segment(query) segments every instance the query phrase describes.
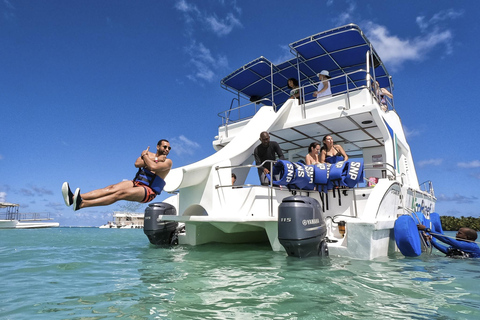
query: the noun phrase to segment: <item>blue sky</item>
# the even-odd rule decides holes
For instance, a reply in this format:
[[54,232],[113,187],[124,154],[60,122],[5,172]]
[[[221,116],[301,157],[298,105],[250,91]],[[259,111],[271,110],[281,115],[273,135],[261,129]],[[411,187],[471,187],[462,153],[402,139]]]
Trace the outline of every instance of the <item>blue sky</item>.
[[[61,225],[86,226],[101,225],[111,219],[112,212],[121,208],[122,202],[107,207],[89,208],[74,212],[64,205],[60,190],[63,181],[69,181],[72,188],[81,187],[83,193],[134,177],[134,161],[147,146],[154,147],[161,137],[170,140],[172,147],[171,158],[175,167],[192,163],[213,153],[212,142],[221,121],[216,114],[229,108],[233,95],[219,87],[219,79],[261,55],[277,63],[289,58],[288,44],[310,35],[349,23],[355,23],[365,31],[393,77],[395,105],[406,129],[420,182],[432,179],[437,197],[437,212],[443,215],[480,217],[479,201],[480,163],[478,133],[478,106],[477,95],[480,43],[479,1],[300,1],[230,1],[226,0],[136,1],[50,0],[40,1],[0,0],[0,201],[20,203],[22,212],[49,212]],[[163,200],[167,195],[163,194],[155,200]]]

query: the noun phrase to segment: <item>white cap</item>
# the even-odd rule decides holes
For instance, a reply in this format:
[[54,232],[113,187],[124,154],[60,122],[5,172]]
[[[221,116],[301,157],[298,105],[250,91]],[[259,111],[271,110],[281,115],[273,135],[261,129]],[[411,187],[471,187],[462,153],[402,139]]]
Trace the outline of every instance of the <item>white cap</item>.
[[318,72],[318,76],[321,75],[323,75],[327,77],[331,77],[329,75],[329,71],[325,70],[322,70],[319,74]]

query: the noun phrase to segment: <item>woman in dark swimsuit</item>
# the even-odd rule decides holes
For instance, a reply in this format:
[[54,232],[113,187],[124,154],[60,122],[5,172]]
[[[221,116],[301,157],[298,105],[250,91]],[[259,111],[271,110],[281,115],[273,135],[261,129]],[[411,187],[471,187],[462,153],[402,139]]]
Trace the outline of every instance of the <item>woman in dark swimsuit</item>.
[[335,145],[333,141],[333,138],[329,135],[328,135],[323,138],[323,146],[320,152],[320,163],[324,163],[326,162],[331,163],[335,163],[339,161],[347,161],[348,157],[343,148],[339,145]]

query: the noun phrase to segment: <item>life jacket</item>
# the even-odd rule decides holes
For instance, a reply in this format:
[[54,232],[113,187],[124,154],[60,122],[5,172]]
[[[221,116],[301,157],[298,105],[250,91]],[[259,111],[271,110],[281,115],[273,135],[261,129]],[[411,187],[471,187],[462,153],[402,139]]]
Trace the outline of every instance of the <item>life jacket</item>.
[[137,181],[141,183],[150,187],[157,195],[160,194],[163,189],[165,185],[165,181],[154,173],[149,170],[144,168],[145,167],[140,167],[133,181]]

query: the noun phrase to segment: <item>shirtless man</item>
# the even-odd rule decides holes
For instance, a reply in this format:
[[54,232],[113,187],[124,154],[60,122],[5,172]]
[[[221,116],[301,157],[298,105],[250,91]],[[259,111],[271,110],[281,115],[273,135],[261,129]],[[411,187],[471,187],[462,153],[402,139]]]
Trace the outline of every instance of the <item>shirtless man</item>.
[[140,154],[142,155],[135,160],[135,167],[139,169],[134,179],[130,181],[123,181],[102,189],[94,190],[80,195],[80,188],[76,189],[75,193],[71,192],[68,182],[64,182],[62,186],[62,193],[66,205],[69,206],[73,204],[73,211],[83,208],[97,206],[104,206],[112,204],[120,200],[124,200],[145,203],[152,201],[163,189],[165,185],[164,179],[172,168],[172,161],[166,158],[171,149],[169,142],[162,138],[158,143],[156,153],[150,152],[149,147]]

